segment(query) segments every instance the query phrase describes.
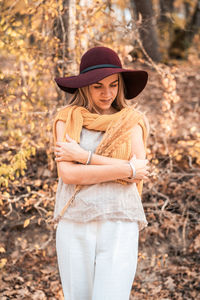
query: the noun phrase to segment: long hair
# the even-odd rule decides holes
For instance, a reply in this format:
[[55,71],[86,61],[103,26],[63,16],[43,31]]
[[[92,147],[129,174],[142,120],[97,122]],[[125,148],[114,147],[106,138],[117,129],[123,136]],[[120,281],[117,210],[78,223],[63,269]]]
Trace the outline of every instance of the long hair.
[[[89,91],[89,87],[87,86],[85,87],[84,87],[77,89],[74,96],[70,99],[68,104],[71,106],[74,105],[81,106],[86,108],[90,111],[92,111],[92,110],[98,113],[99,113],[97,109],[95,108]],[[113,102],[112,105],[115,109],[119,111],[123,108],[127,107],[128,105],[125,98],[125,87],[122,75],[119,73],[118,93],[117,94],[116,98]]]

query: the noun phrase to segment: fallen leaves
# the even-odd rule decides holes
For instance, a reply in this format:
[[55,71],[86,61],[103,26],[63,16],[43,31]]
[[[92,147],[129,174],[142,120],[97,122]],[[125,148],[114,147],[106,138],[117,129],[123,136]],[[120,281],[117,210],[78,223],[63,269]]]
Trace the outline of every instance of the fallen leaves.
[[[190,72],[194,73],[194,67],[188,71],[187,78],[178,77],[176,86],[181,97],[180,101],[174,104],[177,120],[170,127],[167,137],[161,125],[163,117],[161,106],[162,92],[157,75],[151,71],[149,90],[140,103],[146,110],[151,126],[151,135],[149,139],[148,156],[154,169],[154,177],[144,184],[143,203],[149,226],[140,233],[140,244],[136,277],[133,286],[132,299],[137,300],[167,300],[198,299],[199,277],[198,255],[200,246],[200,227],[198,222],[199,192],[199,174],[197,162],[199,153],[199,144],[194,142],[198,138],[197,129],[199,125],[199,112],[197,106],[194,111],[192,99],[198,98],[200,92],[198,83],[194,82],[196,90],[189,88],[188,81]],[[3,233],[0,237],[0,299],[39,299],[64,300],[57,265],[54,230],[45,221],[48,217],[52,217],[57,182],[54,169],[49,170],[49,158],[44,147],[36,151],[35,155],[28,160],[25,176],[21,176],[4,188],[0,196],[1,222],[1,228]],[[12,153],[13,149],[9,150],[9,144],[5,140],[6,152],[10,151],[8,158]],[[175,86],[172,79],[172,88],[168,87],[170,93]],[[3,154],[3,147],[0,143],[0,150]],[[191,80],[195,80],[194,75]],[[50,161],[50,165],[55,162]]]
[[4,268],[5,264],[6,266],[7,260],[6,258],[2,258],[0,261],[0,269]]

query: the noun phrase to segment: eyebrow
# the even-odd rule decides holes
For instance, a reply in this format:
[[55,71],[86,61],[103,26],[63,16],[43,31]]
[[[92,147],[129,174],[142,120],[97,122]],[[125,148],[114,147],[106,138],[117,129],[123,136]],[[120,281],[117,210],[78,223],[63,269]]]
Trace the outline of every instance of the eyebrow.
[[[110,83],[111,84],[118,82],[119,80],[118,79]],[[98,82],[97,82],[93,84],[97,84],[102,85],[102,83]]]

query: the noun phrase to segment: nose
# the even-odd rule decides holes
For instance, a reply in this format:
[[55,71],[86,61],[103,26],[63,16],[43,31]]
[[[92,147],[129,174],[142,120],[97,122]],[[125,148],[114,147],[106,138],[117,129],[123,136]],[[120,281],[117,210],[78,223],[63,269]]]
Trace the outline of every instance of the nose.
[[109,87],[105,87],[103,90],[103,96],[108,98],[112,95],[111,90]]

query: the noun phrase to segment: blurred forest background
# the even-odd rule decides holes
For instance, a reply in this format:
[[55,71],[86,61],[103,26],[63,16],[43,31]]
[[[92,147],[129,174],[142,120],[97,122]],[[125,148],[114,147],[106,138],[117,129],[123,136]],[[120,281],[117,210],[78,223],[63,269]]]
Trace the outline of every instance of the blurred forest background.
[[199,263],[200,241],[199,207],[200,143],[199,119],[200,69],[200,0],[195,0],[20,0],[0,0],[0,172],[0,296],[1,300],[14,299],[63,299],[56,259],[55,246],[55,232],[52,224],[48,221],[52,218],[57,181],[56,167],[53,153],[52,124],[56,111],[66,104],[66,95],[55,86],[54,77],[77,74],[81,55],[89,48],[98,45],[104,45],[112,48],[118,52],[126,68],[141,68],[149,71],[149,82],[144,92],[133,101],[148,117],[151,128],[147,156],[151,163],[154,174],[144,187],[143,202],[149,225],[140,235],[139,262],[131,299],[181,299],[198,299],[200,292]]

